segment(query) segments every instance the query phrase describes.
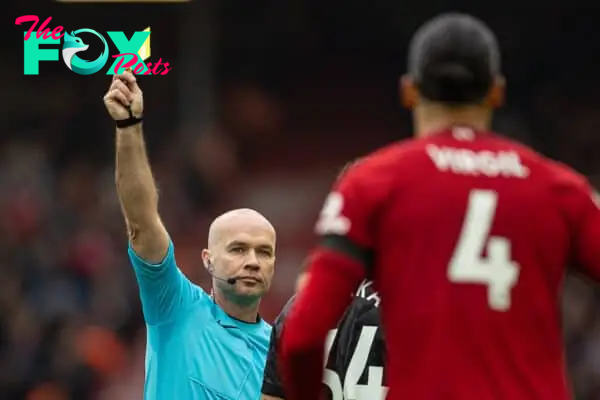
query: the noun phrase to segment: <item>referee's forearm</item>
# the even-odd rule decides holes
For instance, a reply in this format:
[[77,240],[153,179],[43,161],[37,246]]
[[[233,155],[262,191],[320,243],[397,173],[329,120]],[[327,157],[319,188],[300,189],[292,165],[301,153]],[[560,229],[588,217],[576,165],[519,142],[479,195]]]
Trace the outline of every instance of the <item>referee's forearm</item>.
[[116,140],[116,182],[117,192],[125,218],[130,225],[140,227],[146,224],[158,215],[158,194],[147,156],[141,123],[124,129],[117,129]]

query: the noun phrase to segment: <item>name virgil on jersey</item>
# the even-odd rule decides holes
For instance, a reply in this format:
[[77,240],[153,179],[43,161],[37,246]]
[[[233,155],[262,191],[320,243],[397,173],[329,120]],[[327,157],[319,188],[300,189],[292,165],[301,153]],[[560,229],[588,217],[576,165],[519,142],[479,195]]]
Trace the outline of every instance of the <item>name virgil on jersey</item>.
[[431,144],[426,147],[427,154],[438,170],[445,172],[450,172],[463,175],[476,176],[500,177],[515,178],[528,178],[530,170],[522,164],[519,154],[514,151],[500,151],[496,152],[487,150],[479,151],[450,147],[441,147]]

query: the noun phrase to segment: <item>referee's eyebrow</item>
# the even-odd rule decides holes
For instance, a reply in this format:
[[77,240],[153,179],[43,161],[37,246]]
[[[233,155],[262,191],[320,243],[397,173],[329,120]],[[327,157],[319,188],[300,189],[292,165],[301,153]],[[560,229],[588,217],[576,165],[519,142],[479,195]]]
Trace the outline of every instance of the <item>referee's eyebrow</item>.
[[245,242],[237,240],[231,241],[233,242],[228,243],[226,247],[228,247],[228,248],[237,246],[242,247],[248,247],[248,244]]
[[[239,240],[235,240],[227,244],[226,248],[238,247],[242,247],[246,248],[250,247],[249,243],[242,241]],[[273,246],[269,244],[262,244],[257,246],[258,248],[268,250],[272,252],[273,250]]]

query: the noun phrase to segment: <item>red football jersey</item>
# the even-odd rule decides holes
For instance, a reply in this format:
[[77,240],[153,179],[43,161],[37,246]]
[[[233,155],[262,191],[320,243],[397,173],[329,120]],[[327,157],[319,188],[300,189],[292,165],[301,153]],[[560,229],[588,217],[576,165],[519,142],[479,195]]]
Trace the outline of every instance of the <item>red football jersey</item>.
[[565,166],[547,159],[527,147],[491,133],[460,127],[421,139],[393,144],[363,159],[343,176],[329,196],[317,226],[317,231],[324,236],[343,236],[358,247],[370,251],[374,257],[370,270],[382,299],[381,308],[388,353],[386,374],[390,387],[388,399],[502,400],[569,399],[570,390],[566,379],[559,304],[561,286],[567,265],[578,266],[595,279],[600,279],[600,212],[594,194],[586,180]]

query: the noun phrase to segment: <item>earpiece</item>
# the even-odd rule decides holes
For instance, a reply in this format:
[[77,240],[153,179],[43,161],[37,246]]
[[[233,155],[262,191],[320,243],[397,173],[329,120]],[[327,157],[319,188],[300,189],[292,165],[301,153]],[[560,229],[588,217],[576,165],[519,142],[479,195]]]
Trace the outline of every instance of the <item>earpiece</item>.
[[227,283],[230,285],[235,285],[235,284],[239,278],[234,278],[236,277],[230,278],[222,278],[214,275],[214,268],[212,262],[213,261],[209,259],[206,263],[207,263],[206,267],[208,272],[213,278]]

